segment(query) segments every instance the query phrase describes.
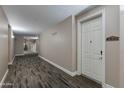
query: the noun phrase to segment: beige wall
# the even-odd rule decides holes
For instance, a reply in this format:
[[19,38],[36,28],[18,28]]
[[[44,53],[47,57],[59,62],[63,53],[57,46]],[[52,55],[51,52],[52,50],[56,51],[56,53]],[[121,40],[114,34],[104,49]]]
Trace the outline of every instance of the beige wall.
[[[105,82],[110,85],[115,87],[119,87],[119,41],[115,41],[111,42],[106,42],[105,53],[106,51],[105,56]],[[88,15],[96,12],[102,9],[105,9],[105,27],[106,33],[105,31],[106,38],[110,36],[119,36],[119,6],[114,5],[116,6],[109,5],[111,6],[98,6],[95,8],[79,16],[77,16],[77,20],[83,17],[88,16]]]
[[[119,51],[120,47],[120,43],[119,41],[115,41],[113,42],[106,42],[106,83],[111,85],[115,87],[119,87],[119,72],[120,72],[119,70],[120,66],[119,68],[120,64],[120,53]],[[111,35],[114,36],[119,36],[120,32],[120,25],[119,27],[120,21],[120,11],[119,6],[106,6],[106,37],[111,36]]]
[[14,43],[15,47],[15,54],[24,54],[24,37],[22,36],[15,36],[15,45]]
[[53,61],[56,64],[68,70],[73,72],[74,70],[75,72],[75,67],[72,66],[73,62],[72,64],[72,16],[70,16],[70,17],[66,19],[60,23],[56,25],[56,26],[51,29],[50,29],[47,31],[42,33],[40,37],[40,55],[44,57],[49,60]]
[[6,18],[4,13],[1,7],[0,8],[0,81],[1,81],[7,69],[8,63],[8,23],[7,18]]

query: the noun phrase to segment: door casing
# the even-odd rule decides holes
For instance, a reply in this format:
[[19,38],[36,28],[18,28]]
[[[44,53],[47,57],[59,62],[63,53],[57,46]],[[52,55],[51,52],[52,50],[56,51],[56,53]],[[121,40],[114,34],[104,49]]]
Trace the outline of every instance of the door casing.
[[82,55],[81,50],[82,46],[81,48],[82,41],[81,43],[82,40],[80,39],[82,39],[81,34],[81,26],[82,22],[84,22],[91,19],[101,16],[102,18],[102,35],[103,37],[102,36],[103,40],[102,38],[103,42],[102,46],[103,44],[103,50],[102,48],[103,52],[102,64],[103,62],[102,68],[103,76],[102,81],[102,85],[104,88],[105,80],[105,9],[103,9],[101,10],[96,12],[89,15],[85,17],[80,18],[82,19],[77,20],[77,27],[78,25],[77,32],[77,74],[80,75],[82,74],[81,67],[82,69],[81,65],[82,59],[81,53]]

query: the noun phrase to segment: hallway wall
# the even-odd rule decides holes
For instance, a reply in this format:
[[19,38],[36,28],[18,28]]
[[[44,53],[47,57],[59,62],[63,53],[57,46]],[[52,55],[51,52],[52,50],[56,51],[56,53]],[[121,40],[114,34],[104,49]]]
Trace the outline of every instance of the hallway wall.
[[73,50],[72,52],[72,16],[70,16],[70,17],[61,22],[52,28],[47,31],[43,31],[45,32],[41,33],[40,40],[40,55],[45,58],[64,68],[72,72],[73,72],[77,69],[71,65],[73,64],[72,54]]
[[[76,58],[76,54],[74,48],[76,49],[76,32],[75,28],[74,19],[73,17],[69,17],[59,24],[57,25],[53,28],[47,31],[42,33],[40,37],[40,55],[44,57],[49,60],[50,60],[63,67],[73,72],[76,71],[77,63]],[[105,61],[105,83],[110,85],[114,87],[119,87],[119,82],[120,78],[119,75],[120,71],[119,67],[120,63],[120,57],[119,59],[120,54],[119,49],[120,43],[119,41],[107,42],[106,40]],[[105,21],[106,33],[105,31],[106,38],[110,36],[119,36],[119,6],[117,5],[110,5],[106,6],[98,6],[94,8],[89,11],[83,12],[76,16],[76,20],[98,11],[102,9],[105,9]]]
[[8,60],[9,62],[8,56],[9,58],[8,53],[8,21],[5,15],[1,6],[0,7],[0,81],[1,81],[7,69],[8,65]]
[[[106,68],[106,83],[114,87],[120,87],[119,84],[120,76],[119,72],[120,74],[120,50],[119,52],[120,48],[120,41],[113,41],[109,42],[110,41],[106,42],[106,66],[105,64]],[[120,37],[120,6],[118,5],[109,5],[111,6],[106,6],[106,38],[110,36],[115,36]]]

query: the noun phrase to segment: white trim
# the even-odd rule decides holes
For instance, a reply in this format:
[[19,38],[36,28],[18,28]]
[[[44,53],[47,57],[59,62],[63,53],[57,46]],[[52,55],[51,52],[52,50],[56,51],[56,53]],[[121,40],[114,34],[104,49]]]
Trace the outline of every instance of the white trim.
[[72,15],[72,69],[75,69],[76,65],[75,66],[76,60],[76,20],[74,15]]
[[102,83],[106,82],[105,81],[105,57],[106,51],[105,53],[106,41],[106,35],[105,37],[106,33],[105,20],[105,9],[102,9],[101,13],[102,11],[102,26],[103,30],[102,28],[103,32],[102,30],[103,34],[103,45],[102,43],[103,47],[103,55],[102,59],[103,67],[102,66],[103,72],[103,79]]
[[49,60],[39,55],[39,57],[47,62],[61,70],[70,75],[73,77],[74,76],[77,74],[75,70],[75,72],[72,72],[60,66]]
[[102,84],[103,86],[101,87],[106,88],[114,88],[114,87],[108,84],[104,83]]
[[[90,5],[83,10],[76,14],[74,15],[77,16],[78,16],[89,11],[90,10],[95,8],[99,6],[96,5]],[[103,5],[98,5],[101,6]]]
[[3,84],[8,73],[8,69],[7,69],[0,83],[0,88],[2,87],[2,83]]
[[103,61],[102,59],[103,67],[103,74],[102,85],[105,81],[105,9],[103,9],[95,13],[93,13],[85,17],[83,17],[79,20],[77,22],[78,29],[77,32],[77,74],[80,75],[81,75],[82,71],[81,73],[81,59],[82,61],[81,56],[81,23],[85,21],[96,17],[101,15],[102,19],[102,23],[103,31],[102,30],[103,34]]
[[24,56],[24,54],[17,54],[14,56]]

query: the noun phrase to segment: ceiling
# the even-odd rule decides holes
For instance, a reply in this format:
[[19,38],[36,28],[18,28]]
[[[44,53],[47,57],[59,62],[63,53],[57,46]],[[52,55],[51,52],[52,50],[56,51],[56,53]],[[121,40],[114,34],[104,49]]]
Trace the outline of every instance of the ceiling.
[[5,5],[4,7],[3,5],[3,8],[8,18],[10,24],[13,30],[16,34],[38,34],[52,26],[53,26],[58,23],[65,19],[66,18],[72,15],[72,14],[76,14],[88,7],[87,5],[18,5],[20,6],[16,5],[8,5],[10,6]]

